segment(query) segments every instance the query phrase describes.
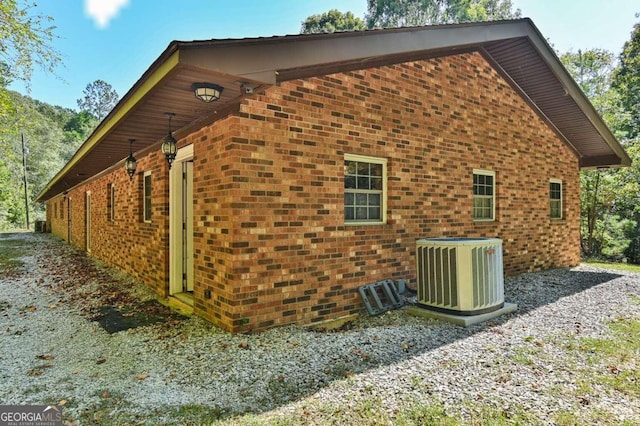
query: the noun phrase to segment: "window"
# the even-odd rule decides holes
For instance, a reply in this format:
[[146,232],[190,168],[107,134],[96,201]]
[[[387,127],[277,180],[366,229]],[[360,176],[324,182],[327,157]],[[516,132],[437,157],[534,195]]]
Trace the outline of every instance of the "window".
[[479,221],[487,221],[494,220],[495,216],[495,172],[491,171],[477,170],[473,170],[473,219]]
[[143,188],[143,220],[146,222],[151,222],[151,215],[152,211],[151,206],[151,172],[149,171],[144,173]]
[[60,219],[64,219],[64,199],[60,201]]
[[107,205],[108,211],[108,215],[109,221],[115,221],[115,186],[111,183],[110,182],[107,186],[108,192],[108,201]]
[[550,217],[553,219],[562,219],[562,181],[554,179],[550,179]]
[[57,219],[58,217],[58,204],[54,202],[53,204],[54,208],[54,218]]
[[345,223],[386,223],[386,159],[345,154],[344,198],[345,204],[344,209]]

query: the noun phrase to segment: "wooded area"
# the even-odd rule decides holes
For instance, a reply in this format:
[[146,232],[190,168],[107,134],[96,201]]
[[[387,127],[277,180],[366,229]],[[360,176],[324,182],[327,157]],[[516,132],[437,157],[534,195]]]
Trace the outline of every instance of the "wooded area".
[[[3,74],[0,83],[0,229],[24,227],[26,220],[22,135],[28,150],[26,154],[27,196],[32,220],[44,218],[43,206],[33,204],[33,198],[60,169],[117,101],[117,95],[106,82],[98,81],[90,84],[78,101],[79,111],[50,105],[6,89],[13,79],[29,80],[34,65],[51,70],[60,60],[60,56],[51,46],[54,28],[50,24],[51,18],[30,14],[35,5],[21,6],[14,0],[8,0],[0,6],[0,68]],[[585,171],[581,173],[581,219],[582,249],[584,256],[640,263],[640,165],[640,27],[640,22],[630,29],[631,35],[620,53],[596,49],[573,52],[557,52],[559,58],[583,90],[633,160],[630,168]],[[386,27],[519,18],[522,12],[514,9],[510,0],[367,0],[367,14],[362,18],[335,10],[308,17],[301,25],[301,33],[315,33],[369,29]],[[5,52],[18,52],[12,56]]]

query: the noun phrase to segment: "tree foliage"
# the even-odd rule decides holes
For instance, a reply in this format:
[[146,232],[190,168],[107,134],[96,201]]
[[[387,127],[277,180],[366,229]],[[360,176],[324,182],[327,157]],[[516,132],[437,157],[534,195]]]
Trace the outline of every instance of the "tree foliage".
[[621,99],[625,109],[629,114],[626,123],[624,123],[624,128],[629,138],[634,138],[640,136],[640,22],[635,24],[629,41],[625,42],[620,58],[620,65],[615,72],[613,78],[613,85],[621,95]]
[[33,203],[33,199],[53,176],[57,173],[94,128],[95,118],[69,109],[51,105],[35,100],[12,91],[7,91],[13,108],[0,117],[0,229],[20,227],[25,223],[25,202],[24,197],[22,151],[21,139],[23,134],[27,150],[26,155],[30,217],[44,219],[43,205]]
[[304,34],[321,33],[332,33],[338,31],[351,31],[364,30],[366,27],[365,22],[361,19],[354,16],[352,12],[343,13],[335,9],[333,9],[323,13],[309,16],[302,24],[300,33]]
[[23,81],[28,89],[32,74],[35,66],[53,74],[56,67],[61,61],[61,56],[52,46],[52,42],[55,37],[54,32],[55,28],[52,24],[53,18],[35,13],[36,3],[20,3],[16,0],[1,0],[0,5],[0,116],[11,110],[11,98],[5,88],[13,81]]
[[621,69],[616,67],[615,56],[610,52],[599,49],[591,49],[584,51],[568,52],[560,56],[562,62],[590,100],[593,105],[616,136],[624,145],[632,161],[631,167],[616,169],[583,171],[580,176],[581,188],[581,229],[583,254],[590,257],[603,257],[617,261],[625,256],[630,262],[640,263],[640,211],[637,200],[640,189],[640,151],[638,138],[630,138],[628,124],[633,113],[624,101],[625,96],[620,90],[622,86],[613,84]]
[[54,38],[55,26],[51,25],[54,20],[50,17],[32,13],[37,5],[34,3],[20,4],[15,0],[3,0],[0,4],[0,60],[3,64],[2,82],[5,86],[12,80],[20,80],[29,83],[34,67],[37,66],[52,73],[61,60],[60,55],[51,45]]
[[117,93],[110,84],[102,80],[97,80],[87,85],[83,92],[84,97],[77,100],[77,104],[81,112],[85,112],[90,114],[100,120],[101,120],[114,108],[120,98]]
[[512,0],[368,0],[368,10],[365,18],[368,28],[379,28],[413,26],[436,24],[483,21],[491,20],[519,18],[521,14],[519,9],[514,10]]

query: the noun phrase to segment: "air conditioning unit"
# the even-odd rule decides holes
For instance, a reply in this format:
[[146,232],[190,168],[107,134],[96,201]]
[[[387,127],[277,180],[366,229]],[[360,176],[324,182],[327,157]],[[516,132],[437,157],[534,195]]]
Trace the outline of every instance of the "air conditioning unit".
[[504,307],[504,285],[502,255],[502,240],[495,238],[430,238],[418,240],[416,252],[417,264],[417,303],[426,308],[457,315],[477,315],[494,311]]

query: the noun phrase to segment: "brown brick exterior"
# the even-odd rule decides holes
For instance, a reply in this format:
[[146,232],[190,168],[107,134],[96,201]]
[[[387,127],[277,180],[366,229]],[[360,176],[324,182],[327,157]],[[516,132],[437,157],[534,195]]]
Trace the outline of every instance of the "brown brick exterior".
[[[68,204],[70,198],[72,207],[71,226],[71,244],[86,250],[86,192],[91,191],[91,223],[92,227],[91,254],[113,266],[144,282],[155,290],[159,295],[166,296],[168,278],[168,217],[168,198],[167,165],[163,155],[159,152],[154,151],[138,160],[137,172],[132,182],[123,167],[118,168],[47,202],[47,211],[55,210],[52,203],[57,203],[58,216],[52,220],[50,228],[53,234],[68,241]],[[144,222],[142,216],[143,173],[150,170],[152,174],[152,216],[151,223]],[[110,183],[115,186],[115,220],[111,221],[109,217],[108,204]],[[60,215],[60,203],[64,206],[64,219]]]
[[[453,56],[286,82],[243,100],[239,112],[197,131],[180,142],[194,144],[194,210],[195,312],[230,331],[256,330],[287,323],[313,323],[358,312],[363,308],[356,287],[386,278],[415,280],[415,241],[419,238],[445,236],[497,237],[503,239],[505,273],[512,274],[577,264],[579,260],[579,198],[578,157],[477,52]],[[139,170],[153,169],[153,224],[141,223],[140,214],[141,183],[130,183],[121,167],[67,193],[73,200],[73,244],[84,248],[84,192],[92,191],[92,254],[146,282],[161,294],[168,293],[168,209],[167,166],[158,149],[139,161]],[[344,224],[344,154],[379,157],[388,160],[387,224],[353,226]],[[472,169],[493,170],[496,176],[496,221],[475,223],[472,218]],[[549,181],[552,177],[563,181],[563,220],[549,219]],[[107,221],[107,184],[116,184],[116,222]],[[54,234],[65,237],[67,231],[58,206],[58,219],[49,214]],[[48,212],[60,200],[59,196],[48,203]],[[212,292],[210,300],[204,297],[205,289]]]

